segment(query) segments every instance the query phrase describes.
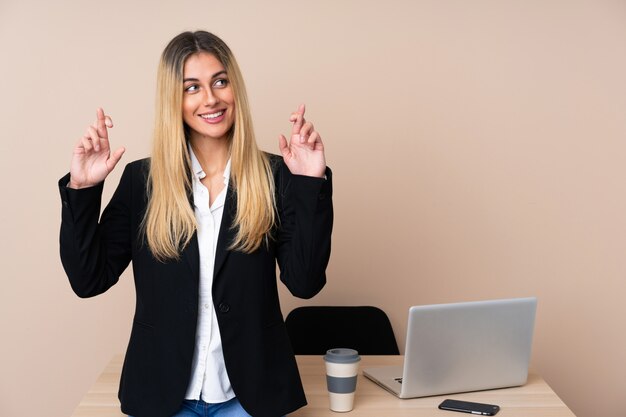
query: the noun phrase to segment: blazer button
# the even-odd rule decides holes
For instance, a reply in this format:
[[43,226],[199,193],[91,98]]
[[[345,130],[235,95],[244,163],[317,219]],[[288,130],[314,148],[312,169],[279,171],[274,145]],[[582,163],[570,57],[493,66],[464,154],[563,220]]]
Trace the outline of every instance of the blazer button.
[[230,307],[228,304],[224,303],[220,303],[218,307],[220,312],[223,313],[228,313],[230,309]]

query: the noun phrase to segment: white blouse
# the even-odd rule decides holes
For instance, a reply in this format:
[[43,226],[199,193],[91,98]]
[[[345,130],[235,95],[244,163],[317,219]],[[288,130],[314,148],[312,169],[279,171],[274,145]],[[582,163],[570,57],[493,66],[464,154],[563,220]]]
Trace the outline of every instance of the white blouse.
[[192,366],[192,372],[185,398],[196,400],[201,399],[208,403],[219,403],[227,401],[235,397],[225,367],[220,334],[212,297],[212,286],[216,249],[230,175],[230,159],[223,174],[225,187],[214,200],[213,205],[209,208],[209,190],[199,181],[206,176],[190,145],[189,150],[192,162],[194,211],[198,226],[197,233],[200,263],[199,300],[198,316],[195,348]]

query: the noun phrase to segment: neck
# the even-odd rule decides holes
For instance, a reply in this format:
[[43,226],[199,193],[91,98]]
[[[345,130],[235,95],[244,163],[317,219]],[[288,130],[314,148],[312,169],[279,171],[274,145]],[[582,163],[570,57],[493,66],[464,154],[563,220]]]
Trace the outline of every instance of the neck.
[[230,147],[227,138],[219,139],[192,136],[190,139],[190,144],[203,170],[207,176],[211,177],[215,174],[219,173],[223,173],[228,161],[230,152]]

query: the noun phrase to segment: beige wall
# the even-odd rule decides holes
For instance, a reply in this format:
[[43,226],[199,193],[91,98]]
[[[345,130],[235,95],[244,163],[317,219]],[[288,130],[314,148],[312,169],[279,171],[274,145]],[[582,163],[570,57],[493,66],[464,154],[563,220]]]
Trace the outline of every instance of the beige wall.
[[[626,305],[621,302],[625,293],[626,250],[626,3],[622,0],[552,0],[310,1],[169,1],[34,1],[0,0],[0,102],[2,193],[1,215],[3,288],[0,297],[0,416],[68,416],[112,354],[124,351],[134,304],[132,277],[127,272],[116,287],[101,297],[82,301],[72,294],[58,259],[59,200],[55,182],[68,168],[72,147],[99,105],[114,117],[113,143],[128,147],[123,163],[148,155],[152,119],[156,62],[167,41],[181,30],[203,28],[221,35],[237,54],[246,78],[261,147],[277,152],[276,136],[288,131],[288,113],[303,101],[326,142],[328,160],[335,173],[336,224],[328,285],[318,297],[306,303],[282,292],[284,312],[300,304],[374,304],[389,312],[400,344],[404,344],[407,309],[410,305],[535,295],[540,298],[532,363],[579,417],[624,415],[619,400],[626,385]],[[107,199],[121,173],[118,168],[106,184]]]

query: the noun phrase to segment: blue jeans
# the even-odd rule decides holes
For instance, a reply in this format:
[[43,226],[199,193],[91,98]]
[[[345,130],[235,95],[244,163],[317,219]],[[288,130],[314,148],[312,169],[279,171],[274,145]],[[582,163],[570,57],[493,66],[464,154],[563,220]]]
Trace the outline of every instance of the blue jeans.
[[171,417],[251,417],[242,407],[237,398],[234,398],[226,402],[213,404],[205,402],[201,400],[184,400],[181,409]]
[[172,417],[251,417],[242,407],[236,397],[223,403],[207,403],[201,400],[184,400],[179,411],[175,413]]

